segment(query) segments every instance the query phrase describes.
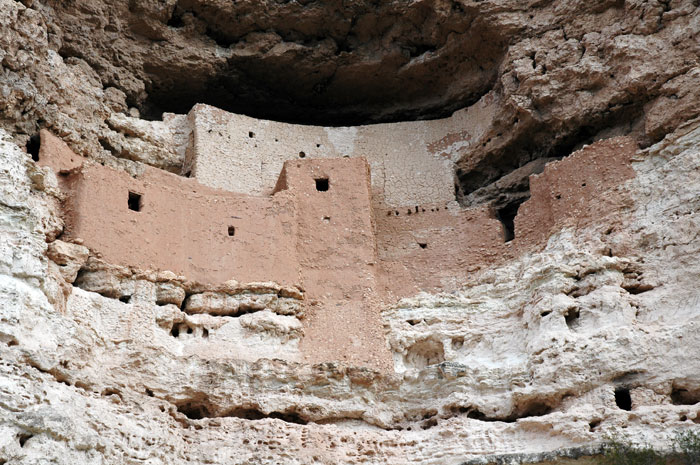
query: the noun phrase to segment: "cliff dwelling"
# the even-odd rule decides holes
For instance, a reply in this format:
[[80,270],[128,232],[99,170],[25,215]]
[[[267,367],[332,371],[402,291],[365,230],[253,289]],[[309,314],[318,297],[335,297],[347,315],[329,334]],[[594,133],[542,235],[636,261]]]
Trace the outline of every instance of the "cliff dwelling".
[[609,465],[696,463],[700,448],[700,241],[700,103],[698,99],[700,11],[694,1],[532,2],[451,0],[366,2],[167,0],[155,2],[0,0],[0,464],[101,464],[494,465],[498,464]]
[[[80,244],[90,249],[90,263],[77,274],[76,286],[131,303],[132,294],[92,276],[104,267],[121,266],[138,272],[172,272],[180,278],[178,298],[168,302],[189,313],[232,317],[269,309],[264,302],[245,305],[232,297],[254,283],[267,283],[282,298],[298,300],[277,311],[303,322],[303,336],[278,342],[299,346],[299,355],[287,359],[316,363],[342,359],[385,371],[404,370],[402,362],[395,365],[387,348],[379,310],[415,293],[455,291],[468,276],[483,265],[507,260],[540,243],[554,226],[573,216],[583,222],[603,194],[633,175],[628,163],[636,148],[633,141],[623,138],[598,143],[550,166],[534,181],[536,192],[508,222],[489,207],[462,208],[456,200],[448,145],[469,144],[469,135],[448,133],[453,121],[342,128],[325,128],[277,123],[230,114],[206,105],[197,105],[187,117],[189,138],[180,175],[144,165],[136,175],[79,157],[48,131],[42,131],[37,163],[53,168],[65,197],[63,210],[65,229],[61,240]],[[211,344],[216,344],[217,330],[203,326]],[[429,355],[431,364],[442,362],[445,356]],[[151,303],[158,302],[158,291],[150,296]],[[604,158],[606,169],[594,168]],[[443,347],[428,352],[443,353]]]

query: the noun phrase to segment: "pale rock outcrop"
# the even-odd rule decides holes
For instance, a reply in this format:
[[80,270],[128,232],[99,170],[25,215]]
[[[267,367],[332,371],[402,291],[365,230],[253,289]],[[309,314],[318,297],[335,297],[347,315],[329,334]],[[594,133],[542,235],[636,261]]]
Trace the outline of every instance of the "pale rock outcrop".
[[89,256],[89,251],[86,247],[76,244],[63,242],[59,240],[55,240],[48,245],[47,254],[48,258],[52,260],[55,264],[59,265],[61,274],[65,281],[72,284],[75,280],[80,269],[87,261]]

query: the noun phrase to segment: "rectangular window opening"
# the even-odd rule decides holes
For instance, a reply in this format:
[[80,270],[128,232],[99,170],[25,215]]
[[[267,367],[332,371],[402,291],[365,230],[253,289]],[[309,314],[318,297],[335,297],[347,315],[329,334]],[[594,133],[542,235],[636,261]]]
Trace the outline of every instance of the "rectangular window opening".
[[316,189],[317,191],[324,192],[329,190],[329,179],[327,178],[317,178],[319,179],[315,179]]
[[129,191],[128,200],[128,208],[133,211],[140,212],[142,207],[142,195],[134,192]]
[[235,234],[235,227],[233,226],[229,226],[228,229],[228,236],[233,237]]
[[36,135],[31,136],[28,141],[26,145],[26,150],[31,156],[33,161],[38,162],[39,158],[40,147],[41,143],[39,134],[34,134]]

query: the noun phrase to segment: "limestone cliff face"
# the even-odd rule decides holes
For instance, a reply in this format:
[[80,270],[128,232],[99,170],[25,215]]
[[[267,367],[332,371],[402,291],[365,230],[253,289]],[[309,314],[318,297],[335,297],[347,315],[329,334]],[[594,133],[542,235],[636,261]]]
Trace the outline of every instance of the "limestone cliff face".
[[[697,97],[700,11],[694,1],[534,2],[483,1],[369,2],[175,1],[143,2],[0,0],[0,464],[206,463],[395,464],[525,463],[558,460],[589,464],[607,435],[618,434],[664,449],[676,432],[700,425],[700,241],[700,101]],[[303,290],[274,283],[225,283],[214,288],[170,272],[110,264],[76,238],[67,238],[63,212],[69,203],[62,174],[36,163],[38,129],[48,129],[80,155],[138,178],[146,171],[143,163],[183,175],[192,133],[185,114],[196,103],[207,103],[254,116],[327,125],[442,117],[462,108],[469,116],[444,139],[455,169],[457,208],[479,208],[521,232],[537,228],[522,218],[538,218],[549,227],[533,247],[503,244],[504,254],[485,263],[468,263],[444,288],[451,292],[417,293],[393,302],[359,286],[341,296],[307,302]],[[616,184],[585,186],[568,167],[580,145],[624,134],[640,146]],[[385,327],[364,339],[352,339],[363,317],[356,308],[343,325],[314,326],[323,305],[342,305],[355,298],[375,310],[372,319]],[[310,364],[308,336],[335,335],[364,356],[345,361],[319,355]],[[559,177],[595,190],[594,202],[549,190]],[[601,155],[581,170],[604,171],[604,153],[616,160],[615,144],[595,144]],[[390,367],[371,362],[378,336]],[[535,198],[563,202],[532,212]],[[338,128],[344,142],[352,128]],[[440,263],[420,262],[444,273]]]

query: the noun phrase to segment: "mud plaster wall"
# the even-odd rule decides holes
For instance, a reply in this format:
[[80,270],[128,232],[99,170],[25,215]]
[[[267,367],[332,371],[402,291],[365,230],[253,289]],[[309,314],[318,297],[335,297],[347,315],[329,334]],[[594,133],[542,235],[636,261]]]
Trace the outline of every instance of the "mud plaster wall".
[[[298,221],[297,251],[305,289],[320,297],[351,299],[362,294],[368,288],[373,290],[376,259],[376,251],[369,182],[369,167],[363,158],[349,159],[321,160],[297,160],[285,163],[282,175],[286,181],[287,190],[292,194],[297,205]],[[321,186],[322,190],[317,189],[317,180]]]
[[630,162],[637,150],[636,142],[627,137],[618,137],[597,142],[580,150],[561,160],[549,163],[542,174],[530,176],[531,198],[522,204],[515,219],[515,239],[505,243],[504,229],[491,210],[485,207],[463,209],[449,205],[428,205],[399,209],[375,203],[378,257],[383,269],[382,283],[386,291],[397,296],[409,295],[421,291],[449,291],[459,288],[471,273],[482,267],[511,259],[524,252],[543,245],[554,231],[572,222],[581,227],[611,211],[621,208],[621,197],[614,192],[624,181],[635,176]]
[[[381,265],[377,260],[369,165],[364,158],[343,158],[335,159],[286,161],[279,185],[293,192],[298,214],[297,249],[303,285],[308,306],[304,330],[305,336],[299,344],[307,362],[316,363],[331,360],[338,360],[391,371],[392,359],[387,347],[378,296],[377,277],[381,271]],[[316,190],[316,180],[328,183],[327,190]]]
[[[142,175],[132,178],[127,172],[87,163],[80,169],[79,158],[57,139],[44,130],[39,162],[55,169],[69,193],[66,211],[68,238],[79,238],[108,262],[147,269],[169,270],[206,283],[218,283],[231,279],[242,281],[274,281],[284,285],[302,284],[317,298],[350,300],[354,296],[375,294],[379,278],[382,290],[401,297],[423,290],[453,290],[480,266],[502,260],[543,242],[555,228],[572,221],[582,224],[602,213],[616,198],[605,193],[633,175],[629,162],[637,147],[629,138],[615,138],[595,143],[558,162],[548,164],[543,174],[531,177],[532,197],[522,205],[515,219],[515,241],[504,243],[503,227],[486,207],[462,209],[451,203],[389,209],[369,188],[370,169],[364,159],[353,158],[329,160],[299,159],[284,163],[274,196],[248,196],[202,186],[198,182],[145,166]],[[141,196],[140,211],[129,210],[129,191]],[[318,190],[316,180],[327,181],[327,190]]]
[[503,254],[503,231],[500,222],[484,207],[471,209],[447,208],[441,205],[429,205],[411,209],[393,210],[377,209],[377,243],[379,258],[386,275],[385,288],[396,295],[410,295],[420,290],[452,290],[460,287],[470,272],[481,264],[495,262]]
[[[65,212],[68,239],[80,239],[109,263],[148,269],[169,270],[196,281],[215,283],[236,279],[244,282],[259,281],[273,281],[288,285],[296,284],[299,278],[296,255],[296,223],[294,205],[289,195],[284,193],[274,197],[253,197],[212,189],[188,179],[146,166],[141,176],[133,177],[123,171],[85,162],[81,169],[58,175],[69,194]],[[55,167],[62,160],[67,160],[69,150],[44,130],[39,163]],[[129,192],[140,195],[140,211],[130,210],[129,205]]]
[[69,194],[65,211],[68,238],[79,238],[109,263],[172,271],[204,283],[218,283],[233,279],[244,282],[271,281],[286,285],[303,283],[315,296],[341,298],[362,294],[365,288],[373,289],[376,255],[369,182],[369,167],[364,159],[296,160],[285,164],[278,184],[285,187],[271,196],[248,196],[202,186],[199,182],[145,166],[142,175],[133,178],[126,172],[88,162],[73,153],[55,137],[44,130],[39,162],[55,170]]
[[531,198],[521,206],[515,220],[515,230],[516,238],[520,237],[520,242],[538,243],[547,239],[554,228],[559,227],[566,221],[574,221],[579,227],[591,222],[616,207],[619,198],[609,192],[626,180],[634,177],[634,171],[630,163],[638,148],[636,143],[630,137],[616,137],[594,143],[557,162],[547,164],[542,174],[530,176]]
[[188,116],[193,132],[192,143],[188,151],[183,172],[195,177],[203,184],[212,187],[255,195],[269,194],[273,190],[284,161],[305,158],[365,157],[370,165],[373,191],[378,195],[383,195],[386,205],[398,206],[455,201],[453,164],[483,131],[482,123],[492,109],[490,98],[483,101],[446,119],[352,127],[328,127],[296,125],[256,119],[230,113],[204,105],[196,105]]

